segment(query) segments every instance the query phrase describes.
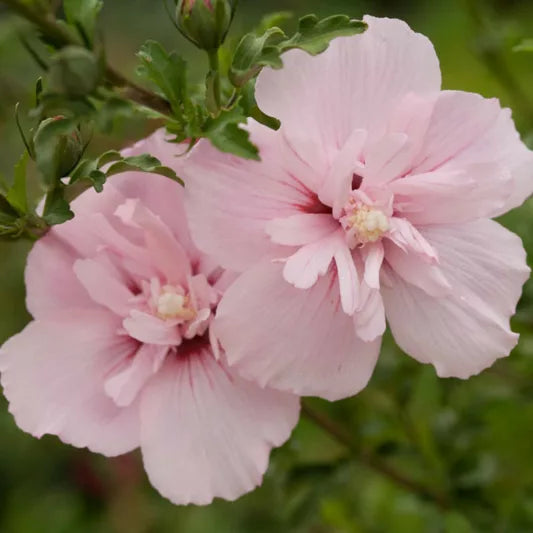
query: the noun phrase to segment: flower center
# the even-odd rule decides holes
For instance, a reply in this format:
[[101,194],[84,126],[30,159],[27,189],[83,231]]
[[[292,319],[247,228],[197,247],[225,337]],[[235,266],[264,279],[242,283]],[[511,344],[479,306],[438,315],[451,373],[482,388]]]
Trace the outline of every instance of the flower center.
[[189,296],[185,295],[183,289],[180,287],[167,286],[162,287],[161,292],[157,298],[155,304],[157,316],[163,319],[182,319],[187,321],[192,320],[196,317],[196,310],[192,307]]
[[348,243],[351,248],[378,241],[390,228],[389,219],[383,211],[374,207],[355,201],[351,199],[348,205],[345,209],[345,214],[340,220],[343,227],[346,232]]

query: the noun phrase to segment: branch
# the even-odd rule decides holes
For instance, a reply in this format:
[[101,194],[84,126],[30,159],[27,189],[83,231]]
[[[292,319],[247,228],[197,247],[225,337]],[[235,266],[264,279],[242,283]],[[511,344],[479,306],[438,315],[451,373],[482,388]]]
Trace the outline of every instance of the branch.
[[[40,12],[31,8],[18,0],[0,0],[0,2],[5,4],[22,17],[36,26],[44,36],[56,43],[61,47],[72,45],[83,46],[81,39],[67,27],[58,24],[54,16],[49,13]],[[165,99],[127,79],[121,74],[110,66],[106,64],[105,71],[106,81],[112,86],[119,90],[120,94],[124,97],[138,104],[154,110],[164,115],[171,115],[171,108],[169,104]]]
[[447,510],[450,506],[448,495],[442,492],[436,490],[410,478],[390,465],[383,461],[378,456],[367,450],[361,449],[353,440],[349,433],[341,426],[324,412],[317,410],[311,406],[304,400],[302,400],[302,412],[307,418],[320,427],[340,443],[349,449],[354,458],[370,469],[386,477],[398,485],[420,497],[432,500],[440,509]]

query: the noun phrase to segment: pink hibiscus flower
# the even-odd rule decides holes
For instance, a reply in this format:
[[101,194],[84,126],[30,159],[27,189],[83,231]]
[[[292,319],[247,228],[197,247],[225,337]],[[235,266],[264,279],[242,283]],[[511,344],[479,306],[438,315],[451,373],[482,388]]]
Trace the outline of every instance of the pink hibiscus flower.
[[316,58],[296,50],[284,55],[284,70],[264,69],[257,80],[257,104],[267,113],[281,119],[282,127],[277,133],[255,123],[248,125],[254,142],[261,148],[261,163],[221,155],[206,143],[198,144],[182,174],[186,179],[186,206],[194,242],[226,267],[244,272],[220,301],[214,326],[231,364],[245,377],[273,387],[305,395],[317,395],[333,400],[354,394],[367,384],[377,359],[387,320],[399,347],[419,361],[433,364],[440,376],[470,377],[509,353],[518,340],[508,324],[529,273],[520,239],[490,219],[523,202],[533,189],[533,155],[520,141],[508,109],[502,109],[497,100],[459,91],[440,91],[441,79],[438,60],[430,41],[398,20],[365,17],[369,27],[363,35],[335,40],[327,51]]
[[[163,177],[131,173],[115,177],[102,194],[87,192],[74,203],[76,218],[52,230],[32,248],[26,271],[27,305],[34,318],[25,330],[8,341],[0,350],[3,389],[16,422],[22,429],[38,437],[48,433],[57,435],[65,442],[113,457],[141,447],[145,468],[153,485],[172,502],[206,504],[216,497],[233,500],[258,485],[267,466],[270,449],[285,442],[297,421],[300,403],[294,395],[262,388],[230,372],[210,329],[214,311],[231,276],[192,245],[182,207],[182,187]],[[135,146],[129,153],[150,152],[169,164],[176,164],[171,147],[159,133]]]

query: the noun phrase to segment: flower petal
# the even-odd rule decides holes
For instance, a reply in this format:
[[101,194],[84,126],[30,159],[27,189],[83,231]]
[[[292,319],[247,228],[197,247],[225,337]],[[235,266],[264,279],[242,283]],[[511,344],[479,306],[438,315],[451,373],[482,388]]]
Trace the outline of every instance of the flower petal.
[[485,99],[478,94],[456,91],[443,91],[437,100],[427,133],[425,142],[418,159],[413,169],[413,173],[422,173],[440,169],[461,169],[473,164],[485,164],[492,163],[498,165],[511,174],[514,184],[512,193],[507,200],[504,207],[496,206],[491,216],[495,216],[521,204],[533,191],[533,154],[521,141],[512,119],[510,110],[501,108],[497,99]]
[[28,257],[25,273],[25,279],[27,290],[26,304],[29,312],[36,318],[47,318],[53,313],[61,311],[66,308],[92,308],[96,306],[73,272],[73,265],[79,255],[52,229],[49,233],[35,243]]
[[169,351],[169,347],[157,345],[142,344],[137,351],[106,380],[104,386],[106,393],[119,407],[125,407],[131,404],[135,399],[142,388],[146,383],[161,367]]
[[284,68],[280,70],[265,68],[258,77],[256,88],[256,98],[260,108],[267,113],[280,119],[284,130],[297,152],[315,168],[325,174],[327,167],[324,162],[332,163],[339,149],[343,146],[354,129],[365,129],[378,138],[385,132],[392,108],[408,93],[422,93],[439,91],[441,81],[439,65],[433,46],[427,38],[414,32],[403,21],[366,16],[364,20],[370,25],[363,34],[351,37],[335,39],[324,53],[314,58],[301,50],[294,50],[284,54]]
[[419,361],[433,364],[439,376],[467,378],[493,364],[496,359],[507,356],[517,342],[518,336],[509,330],[509,318],[514,312],[524,282],[528,279],[529,273],[525,260],[525,254],[519,238],[495,222],[486,219],[461,225],[423,228],[423,235],[438,252],[441,269],[454,290],[449,296],[436,299],[417,288],[408,284],[392,271],[387,272],[393,286],[382,288],[387,318],[393,334],[402,349]]
[[356,394],[367,384],[376,362],[381,340],[365,344],[355,334],[354,319],[343,312],[334,269],[318,280],[312,289],[306,290],[297,289],[283,280],[281,264],[264,262],[241,275],[227,291],[219,304],[214,324],[215,332],[225,351],[229,362],[242,376],[258,383],[302,395],[315,395],[334,400]]
[[298,419],[299,408],[297,396],[261,388],[232,374],[221,363],[216,361],[209,349],[204,348],[186,355],[168,358],[163,368],[151,381],[143,392],[141,407],[141,445],[145,468],[152,484],[166,497],[176,504],[209,504],[216,496],[232,501],[259,485],[266,469],[271,448],[282,444],[289,436]]
[[268,222],[264,228],[267,233],[275,243],[292,246],[296,246],[310,244],[331,234],[339,228],[339,223],[329,214],[303,213],[284,218],[276,218]]
[[131,337],[143,343],[154,344],[166,346],[178,345],[182,343],[182,338],[174,320],[166,321],[150,314],[135,309],[130,312],[130,316],[123,320],[123,327]]
[[138,410],[137,404],[125,409],[117,407],[104,391],[104,382],[108,374],[136,349],[136,343],[125,336],[115,334],[120,324],[113,315],[106,311],[83,311],[70,309],[68,313],[56,314],[53,319],[33,321],[19,334],[10,339],[0,350],[0,363],[4,393],[10,403],[9,408],[19,427],[37,437],[47,434],[55,434],[67,443],[111,456],[128,452],[139,445]]
[[118,315],[123,317],[128,316],[131,308],[130,300],[135,296],[124,283],[114,275],[112,271],[108,270],[103,263],[90,259],[79,259],[74,263],[73,268],[78,279],[94,302],[104,306]]
[[288,148],[282,135],[252,122],[249,126],[252,132],[252,139],[261,149],[262,162],[252,161],[219,152],[206,141],[198,143],[189,156],[182,173],[186,183],[186,208],[191,232],[198,246],[205,252],[211,255],[225,268],[242,271],[264,257],[283,257],[283,247],[273,244],[265,230],[266,222],[276,218],[285,218],[304,212],[313,212],[320,204],[316,195],[305,181],[306,177],[313,174],[313,170],[305,164]]

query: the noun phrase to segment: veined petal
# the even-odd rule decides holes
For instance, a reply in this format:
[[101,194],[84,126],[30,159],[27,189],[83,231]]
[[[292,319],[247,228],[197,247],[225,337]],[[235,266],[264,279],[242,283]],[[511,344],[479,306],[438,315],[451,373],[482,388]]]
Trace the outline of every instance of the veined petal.
[[334,232],[339,228],[339,223],[329,214],[302,213],[285,218],[276,218],[268,222],[265,226],[265,231],[271,238],[273,242],[284,245],[297,246],[309,244],[322,239]]
[[465,224],[424,228],[423,235],[438,251],[442,270],[453,288],[450,295],[436,299],[418,288],[408,284],[392,271],[387,272],[392,286],[382,288],[387,318],[396,341],[402,349],[419,361],[433,364],[439,376],[467,378],[493,364],[495,360],[508,355],[519,339],[509,328],[509,318],[514,312],[523,284],[529,276],[525,255],[519,238],[491,220],[480,220]]
[[367,344],[357,337],[353,319],[342,310],[336,275],[333,268],[309,290],[295,289],[282,278],[282,267],[279,263],[262,262],[240,276],[224,295],[218,307],[214,324],[215,332],[225,351],[229,363],[239,374],[264,386],[268,386],[302,395],[317,395],[332,401],[355,394],[365,387],[372,373],[378,356],[381,338]]
[[62,314],[56,313],[53,318],[31,322],[23,331],[6,342],[0,350],[0,365],[4,393],[9,402],[9,408],[19,427],[37,437],[52,434],[59,436],[64,442],[110,456],[118,455],[130,451],[139,445],[138,405],[120,409],[104,392],[104,381],[109,373],[136,349],[136,343],[127,337],[115,334],[120,324],[113,314],[105,310],[82,310],[70,309]]
[[367,130],[372,137],[379,138],[386,131],[391,112],[402,98],[409,93],[423,93],[439,91],[441,81],[439,65],[433,46],[425,37],[414,32],[403,21],[366,16],[364,20],[370,25],[363,34],[334,40],[328,50],[314,58],[299,49],[284,54],[284,68],[280,70],[265,68],[258,77],[256,88],[256,98],[261,110],[282,120],[282,128],[300,155],[324,175],[351,133],[357,128]]
[[181,357],[169,357],[161,370],[150,382],[143,392],[141,407],[141,446],[144,464],[150,481],[162,494],[176,504],[208,504],[216,497],[233,500],[259,485],[266,469],[271,448],[282,444],[289,436],[298,419],[299,409],[298,398],[289,394],[259,387],[240,378],[228,370],[222,362],[216,361],[208,347]]
[[342,236],[339,232],[323,239],[302,247],[287,259],[283,271],[283,276],[285,280],[300,289],[306,289],[311,287],[317,282],[318,278],[326,273],[336,253],[339,248],[345,246]]

